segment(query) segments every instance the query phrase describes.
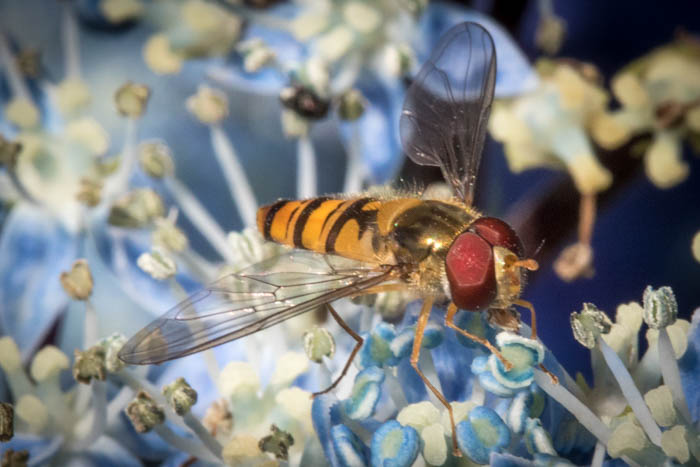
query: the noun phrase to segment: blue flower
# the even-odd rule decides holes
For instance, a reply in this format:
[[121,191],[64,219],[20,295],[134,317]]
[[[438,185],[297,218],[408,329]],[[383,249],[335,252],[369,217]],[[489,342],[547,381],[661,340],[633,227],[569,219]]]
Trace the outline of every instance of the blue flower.
[[343,424],[333,426],[330,433],[333,445],[339,464],[344,467],[354,467],[367,465],[367,448],[357,436]]
[[494,410],[484,406],[477,406],[470,411],[467,420],[459,423],[457,426],[457,437],[459,446],[462,451],[474,461],[481,464],[487,464],[491,453],[500,451],[510,443],[510,433],[509,429]]
[[356,377],[351,396],[345,401],[344,406],[346,415],[352,419],[366,419],[373,415],[381,393],[381,386],[384,381],[385,376],[383,371],[376,367],[369,367],[359,373]]
[[511,370],[506,370],[501,360],[494,355],[490,355],[488,358],[478,357],[472,362],[472,371],[479,376],[481,382],[488,390],[503,397],[510,397],[517,391],[530,385],[534,379],[533,367],[541,363],[544,359],[544,347],[537,341],[510,333],[502,332],[495,337],[503,356],[514,366]]
[[358,357],[360,366],[364,368],[375,366],[379,367],[392,366],[396,365],[399,361],[399,357],[394,354],[391,347],[391,343],[396,336],[395,329],[393,325],[385,323],[381,323],[376,327],[367,335],[363,336],[365,340]]
[[418,455],[420,448],[420,439],[418,434],[415,429],[409,426],[403,427],[398,422],[391,420],[382,425],[372,436],[371,449],[371,461],[373,466],[390,467],[407,467],[412,465]]

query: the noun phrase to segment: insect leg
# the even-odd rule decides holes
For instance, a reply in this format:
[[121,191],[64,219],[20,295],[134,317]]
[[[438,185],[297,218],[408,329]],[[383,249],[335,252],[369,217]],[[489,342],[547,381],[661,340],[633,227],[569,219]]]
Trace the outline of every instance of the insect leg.
[[423,336],[433,304],[433,299],[429,298],[424,301],[421,310],[416,326],[416,328],[410,362],[412,366],[425,384],[447,409],[450,419],[452,434],[453,453],[455,457],[461,457],[462,455],[458,448],[457,439],[452,406],[431,382],[427,378],[418,367],[418,364]]
[[450,328],[453,329],[466,337],[484,346],[495,355],[496,355],[505,367],[506,371],[510,371],[513,367],[511,363],[502,355],[500,351],[493,346],[488,340],[476,335],[469,333],[455,325],[453,320],[458,310],[457,306],[452,301],[448,307],[448,309],[445,318],[445,325]]
[[537,339],[536,316],[534,306],[529,302],[521,299],[513,300],[513,304],[518,305],[524,308],[526,308],[530,311],[531,319],[531,339]]
[[335,388],[346,374],[350,366],[356,355],[362,346],[364,341],[362,337],[352,330],[337,313],[331,305],[327,303],[326,306],[330,313],[341,327],[357,342],[353,349],[341,373],[330,386],[323,390],[312,394],[313,398],[331,391],[334,387]]
[[[530,302],[520,299],[519,299],[512,302],[516,305],[526,308],[530,311],[531,315],[531,324],[532,330],[531,339],[537,339],[536,322],[536,316],[535,312],[534,307]],[[550,378],[554,384],[558,384],[558,378],[542,364],[538,365]]]

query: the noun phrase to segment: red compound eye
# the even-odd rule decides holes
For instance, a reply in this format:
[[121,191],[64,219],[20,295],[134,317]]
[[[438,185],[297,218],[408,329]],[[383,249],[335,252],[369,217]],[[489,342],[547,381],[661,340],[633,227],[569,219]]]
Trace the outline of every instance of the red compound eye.
[[499,246],[507,248],[519,257],[523,256],[523,249],[521,241],[515,231],[506,223],[499,219],[491,217],[482,217],[473,222],[470,227],[470,230],[475,232],[493,246]]
[[496,298],[497,285],[496,285],[492,247],[486,240],[475,233],[466,232],[459,235],[451,245],[446,258],[446,270],[453,302],[461,309],[478,310],[486,307]]

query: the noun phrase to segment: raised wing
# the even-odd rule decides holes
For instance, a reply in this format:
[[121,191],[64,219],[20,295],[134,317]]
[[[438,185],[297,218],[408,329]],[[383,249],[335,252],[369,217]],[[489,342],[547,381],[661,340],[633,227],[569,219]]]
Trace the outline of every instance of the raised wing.
[[119,353],[119,358],[128,364],[153,364],[186,356],[242,337],[274,325],[324,304],[344,297],[356,295],[366,289],[381,283],[395,279],[393,267],[364,266],[360,263],[337,257],[320,255],[304,251],[293,251],[254,265],[243,271],[225,276],[182,302],[140,331],[128,341]]
[[467,205],[471,205],[494,92],[496,72],[496,55],[492,37],[483,27],[475,23],[465,22],[453,27],[443,36],[407,92],[400,123],[400,131],[403,149],[414,162],[422,165],[439,166],[446,181],[451,184],[456,195],[462,198]]

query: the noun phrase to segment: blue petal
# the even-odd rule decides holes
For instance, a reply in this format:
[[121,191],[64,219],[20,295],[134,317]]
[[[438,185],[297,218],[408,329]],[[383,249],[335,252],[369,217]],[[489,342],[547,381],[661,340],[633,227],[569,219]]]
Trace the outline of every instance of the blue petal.
[[[410,326],[402,329],[391,342],[390,347],[394,355],[399,359],[407,357],[411,354],[415,335],[415,326]],[[443,340],[443,327],[435,323],[428,323],[425,328],[421,347],[427,349],[433,349],[439,346]]]
[[[491,452],[496,452],[510,443],[510,432],[505,424],[494,410],[484,406],[477,406],[469,412],[468,419],[458,424],[457,429],[458,444],[461,450],[474,461],[478,463],[484,464],[488,463]],[[479,429],[487,424],[489,425],[488,432],[479,433]],[[495,434],[496,439],[492,439]]]
[[536,464],[531,460],[516,456],[506,453],[492,453],[490,457],[489,462],[490,467],[535,467]]
[[382,370],[377,367],[369,367],[362,371],[356,376],[355,381],[350,398],[344,401],[343,407],[347,416],[354,420],[359,420],[368,418],[373,415],[381,395],[381,387],[384,380],[384,374]]
[[107,19],[101,7],[102,0],[77,0],[75,4],[80,20],[94,27],[106,29],[113,29],[120,28],[128,24],[132,24],[134,20],[124,22],[117,24]]
[[30,354],[43,339],[59,314],[68,302],[68,298],[60,284],[59,277],[61,272],[70,269],[72,262],[77,258],[77,243],[75,237],[48,213],[39,208],[21,202],[10,213],[0,238],[0,327],[0,333],[14,337],[24,357]]
[[420,447],[420,439],[416,430],[409,426],[403,427],[396,420],[391,420],[382,425],[373,435],[371,443],[371,461],[373,466],[378,467],[407,467],[413,464],[418,455]]
[[494,394],[500,397],[512,397],[518,389],[504,386],[501,382],[496,379],[491,372],[489,361],[489,357],[479,356],[474,359],[471,366],[471,371],[478,376],[480,384],[485,390]]
[[52,438],[43,438],[35,435],[23,434],[15,434],[15,436],[8,442],[2,444],[3,452],[10,448],[16,451],[26,450],[29,454],[31,462],[35,465],[39,465],[46,463],[56,455],[63,446],[63,439],[60,435]]
[[361,467],[367,465],[367,456],[366,447],[358,437],[347,427],[343,424],[334,426],[331,430],[331,436],[334,448],[339,464],[344,467]]
[[356,84],[367,99],[368,103],[362,116],[354,121],[340,123],[340,134],[346,148],[357,151],[364,165],[367,169],[371,184],[382,184],[394,178],[401,166],[403,158],[399,142],[398,123],[403,101],[404,92],[403,87],[399,82],[386,83],[377,81],[364,80]]
[[374,366],[382,367],[395,365],[400,361],[392,352],[390,345],[396,335],[395,326],[382,322],[373,329],[369,335],[365,336],[365,340],[359,354],[359,363],[362,368],[366,368]]
[[469,398],[472,392],[474,378],[469,373],[464,371],[465,368],[469,368],[475,356],[479,351],[462,346],[458,341],[457,333],[451,330],[444,330],[444,340],[442,344],[431,351],[436,371],[438,375],[444,395],[449,400],[461,401]]
[[339,465],[331,437],[331,430],[333,426],[340,423],[339,406],[339,402],[335,396],[327,394],[317,397],[313,400],[311,413],[314,429],[318,437],[324,452],[325,456],[333,466]]
[[526,433],[524,439],[528,451],[534,454],[542,454],[555,455],[550,451],[554,451],[551,438],[542,425],[539,419],[531,419],[526,420]]
[[428,396],[426,386],[415,370],[410,364],[409,359],[403,359],[397,367],[397,378],[400,384],[406,399],[408,403],[416,403],[425,400]]
[[535,465],[539,467],[541,466],[544,467],[546,466],[551,467],[563,467],[572,466],[576,465],[566,459],[548,454],[537,453],[534,456]]
[[537,87],[539,79],[535,71],[517,44],[505,29],[489,17],[474,10],[465,9],[445,3],[431,2],[421,18],[420,29],[423,40],[417,54],[421,63],[425,61],[442,35],[451,27],[464,21],[470,21],[480,23],[493,36],[498,61],[495,93],[498,98],[510,97],[530,91]]
[[[266,67],[256,72],[246,72],[243,68],[243,58],[238,54],[234,54],[228,64],[209,68],[207,72],[208,77],[218,83],[246,93],[254,93],[273,96],[279,94],[282,88],[289,85],[289,78],[279,71],[270,67]],[[251,22],[244,33],[243,40],[254,38],[262,39],[266,46],[273,50],[278,60],[285,64],[301,62],[305,54],[305,47],[294,40],[288,32],[264,27]]]
[[693,314],[691,324],[688,335],[688,346],[686,351],[682,358],[678,362],[681,375],[681,379],[688,407],[689,407],[693,422],[697,422],[700,418],[700,311],[696,310]]
[[114,439],[107,436],[100,436],[90,448],[83,452],[77,453],[66,462],[66,465],[77,465],[84,466],[105,467],[132,466],[137,467],[143,465],[142,461],[137,458]]
[[534,399],[532,394],[527,390],[522,390],[515,394],[515,395],[512,399],[506,415],[506,420],[509,427],[514,433],[520,434],[525,431],[527,421],[530,416],[530,407]]
[[[477,336],[481,337],[493,342],[497,332],[493,327],[488,324],[484,313],[460,310],[456,316],[455,323],[459,328]],[[459,333],[456,333],[458,341],[463,345],[470,348],[484,349],[482,345],[467,337]]]

